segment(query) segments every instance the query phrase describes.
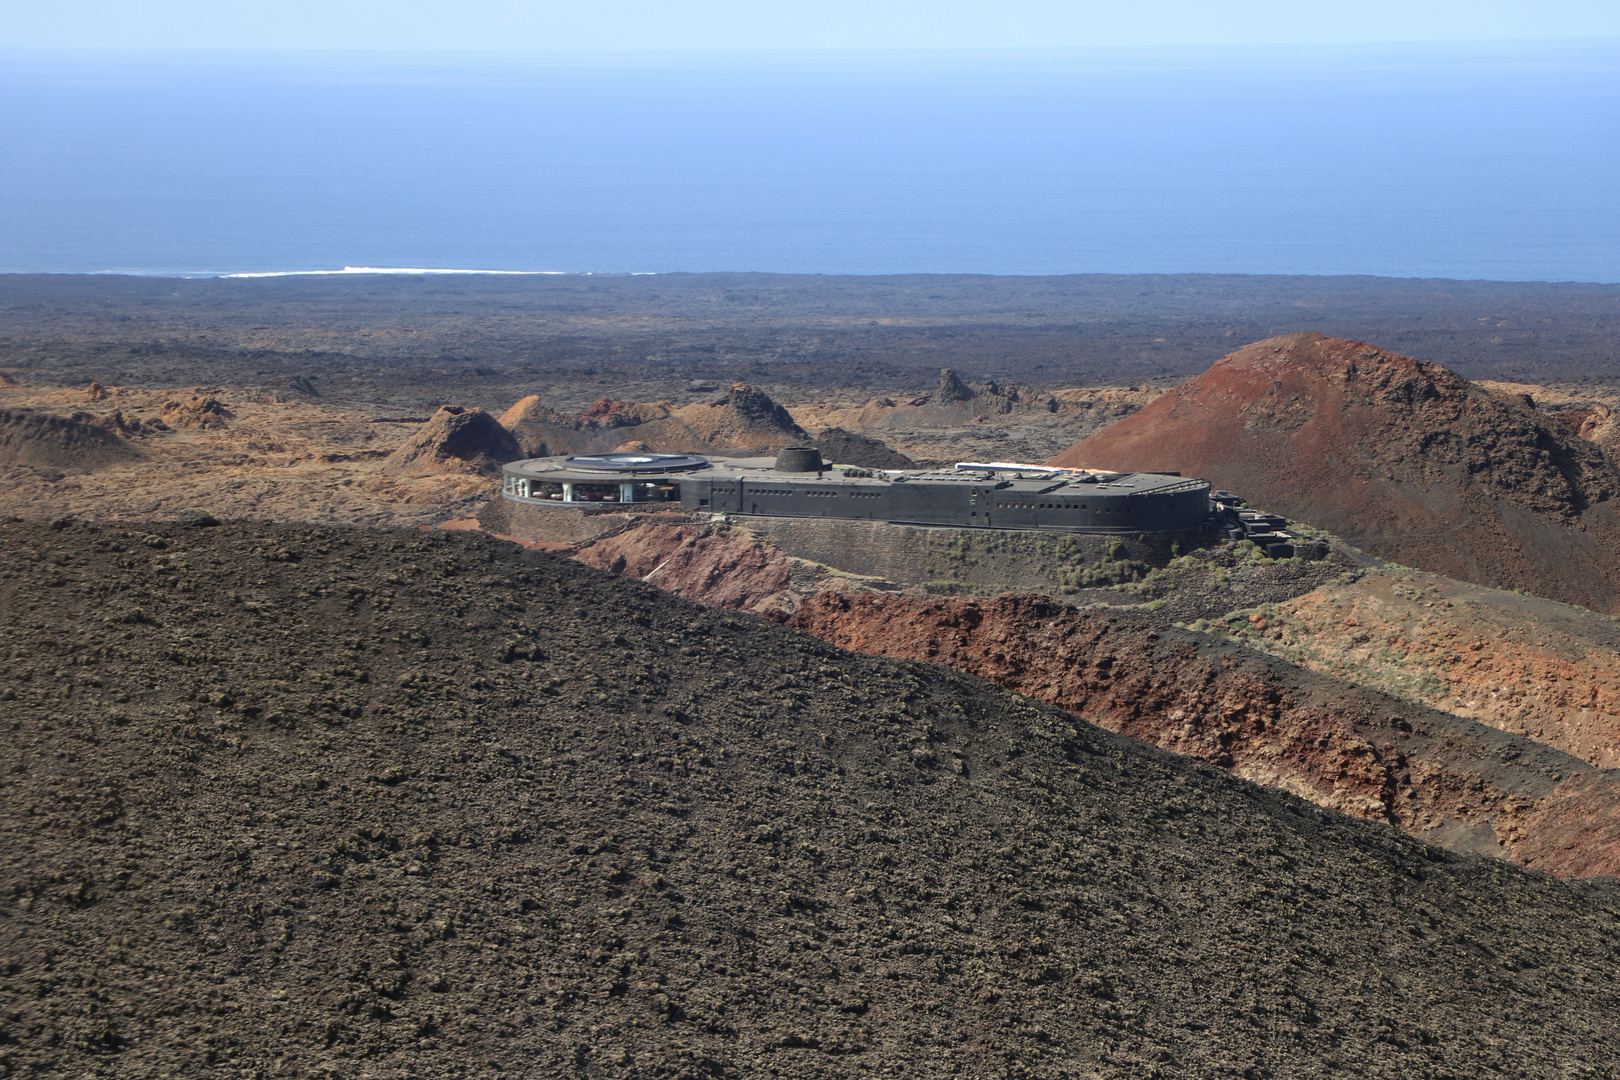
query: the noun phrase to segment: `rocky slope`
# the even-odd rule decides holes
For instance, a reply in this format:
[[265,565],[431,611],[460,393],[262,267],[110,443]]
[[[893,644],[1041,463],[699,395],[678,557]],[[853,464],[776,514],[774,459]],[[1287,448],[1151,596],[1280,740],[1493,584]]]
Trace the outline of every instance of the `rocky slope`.
[[1337,581],[1288,599],[1233,611],[1225,618],[1198,625],[1220,632],[1306,668],[1361,683],[1541,742],[1608,769],[1620,766],[1620,628],[1612,618],[1529,595],[1492,590],[1417,571],[1393,568],[1363,573],[1353,581]]
[[[1343,811],[1390,821],[1433,841],[1570,874],[1610,873],[1620,866],[1620,849],[1595,840],[1589,848],[1560,842],[1572,816],[1588,821],[1580,836],[1608,827],[1609,773],[1617,763],[1613,689],[1619,632],[1612,620],[1577,607],[1455,582],[1400,568],[1362,568],[1346,574],[1340,557],[1309,564],[1248,558],[1228,547],[1182,557],[1130,589],[1087,588],[1071,601],[1114,604],[1105,610],[1032,595],[961,601],[895,594],[903,585],[856,576],[836,551],[822,554],[828,565],[785,555],[804,545],[774,526],[768,530],[614,516],[609,535],[560,547],[588,565],[640,579],[702,604],[772,615],[846,648],[948,664],[1161,746],[1210,761]],[[1028,552],[986,550],[975,572],[1017,571]],[[910,553],[914,560],[958,557],[965,552],[950,543]],[[1225,641],[1170,627],[1170,620],[1190,621]]]
[[483,410],[444,405],[383,461],[379,470],[383,475],[424,476],[447,474],[498,476],[501,464],[523,456],[511,433]]
[[791,410],[800,423],[812,429],[831,427],[848,429],[883,439],[921,462],[941,463],[985,458],[1037,461],[1120,418],[1130,415],[1163,392],[1149,386],[1073,388],[1044,392],[1022,384],[988,381],[969,384],[951,369],[943,369],[936,391],[910,397],[878,396],[858,403],[817,401],[792,404]]
[[[1542,808],[1571,794],[1566,780],[1583,785],[1592,806],[1608,814],[1616,777],[1569,755],[1473,722],[1300,670],[1235,643],[1164,626],[1146,614],[1116,609],[1080,609],[1035,596],[961,600],[824,592],[804,600],[786,623],[845,648],[942,664],[992,680],[1033,699],[1065,708],[1102,726],[1232,770],[1249,780],[1281,787],[1346,813],[1383,820],[1444,845],[1511,858],[1531,866],[1551,840],[1529,824]],[[1560,851],[1560,871],[1610,875],[1620,869],[1620,853],[1600,844],[1578,856]]]
[[536,395],[521,399],[499,417],[501,425],[512,432],[528,457],[609,451],[627,445],[659,453],[708,452],[727,450],[763,450],[807,442],[809,436],[782,407],[761,391],[745,383],[737,383],[715,400],[676,407],[667,402],[641,403],[604,399],[574,417],[547,408]]
[[1620,420],[1616,419],[1614,399],[1593,396],[1591,386],[1578,385],[1568,389],[1545,385],[1481,379],[1474,384],[1500,396],[1513,396],[1535,406],[1546,418],[1582,439],[1598,445],[1613,463],[1620,462]]
[[106,466],[139,461],[144,455],[108,427],[85,422],[89,417],[81,413],[77,419],[22,409],[0,409],[0,465],[63,470],[71,472],[90,472]]
[[1440,367],[1363,344],[1307,332],[1259,342],[1229,355],[1200,376],[1171,390],[1152,404],[1051,459],[1058,465],[1171,470],[1203,476],[1271,511],[1320,526],[1377,555],[1470,582],[1514,588],[1604,611],[1620,611],[1620,474],[1600,449],[1518,397],[1493,394]]
[[795,607],[798,598],[786,595],[794,574],[794,560],[747,531],[705,524],[649,520],[602,538],[573,553],[580,563],[617,575],[630,576],[706,606],[762,612]]
[[1620,1000],[1620,895],[1437,849],[1135,743],[947,669],[853,656],[818,641],[478,536],[241,525],[194,529],[0,525],[0,609],[9,641],[0,706],[11,727],[1,773],[0,1061],[12,1074],[477,1076],[1287,1076],[1602,1075]]
[[546,406],[536,394],[524,397],[502,414],[499,422],[516,436],[526,456],[547,456],[626,449],[660,453],[773,453],[784,445],[805,445],[819,447],[826,461],[870,468],[909,468],[914,462],[873,436],[831,427],[811,436],[796,422],[790,412],[761,391],[743,382],[718,399],[676,407],[667,402],[641,403],[604,399],[578,415],[569,415]]
[[[1548,839],[1525,824],[1573,793],[1601,820],[1607,788],[1585,782],[1611,766],[1615,726],[1607,715],[1605,674],[1616,656],[1614,621],[1572,606],[1470,586],[1400,569],[1363,569],[1347,574],[1338,556],[1320,563],[1250,559],[1227,547],[1183,557],[1130,588],[1092,588],[1064,600],[991,588],[982,599],[938,599],[890,580],[863,578],[834,550],[820,563],[786,555],[805,546],[789,529],[744,528],[685,520],[604,515],[605,534],[557,547],[590,566],[633,577],[706,605],[766,614],[849,649],[939,663],[972,673],[1149,742],[1206,760],[1348,813],[1389,821],[1438,843],[1540,865]],[[1589,874],[1615,871],[1620,855],[1599,845],[1591,851],[1557,851],[1558,872]],[[985,550],[983,572],[1017,572],[1030,552]],[[1579,643],[1585,663],[1536,663],[1544,647]],[[1448,617],[1437,583],[1420,592],[1399,582],[1420,576],[1458,591],[1459,614]],[[1470,684],[1487,705],[1420,690]],[[963,554],[950,542],[910,552],[913,561]],[[1412,597],[1411,610],[1374,610],[1367,599]],[[1168,625],[1171,620],[1194,620],[1194,633]],[[1474,613],[1470,632],[1461,635],[1462,612]],[[1452,685],[1435,680],[1437,669],[1454,677]],[[1518,663],[1499,667],[1517,649]]]
[[910,469],[917,463],[907,455],[897,451],[878,438],[837,427],[821,429],[807,444],[819,448],[824,461],[873,469]]

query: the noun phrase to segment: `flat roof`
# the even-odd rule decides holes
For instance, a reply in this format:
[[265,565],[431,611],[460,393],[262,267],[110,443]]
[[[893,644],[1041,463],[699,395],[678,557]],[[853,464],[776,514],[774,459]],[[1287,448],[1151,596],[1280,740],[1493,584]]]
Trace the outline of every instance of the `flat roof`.
[[877,483],[971,484],[978,486],[1006,485],[997,489],[1010,492],[1084,494],[1097,491],[1123,492],[1145,492],[1209,486],[1206,481],[1159,473],[1103,473],[1109,480],[1095,480],[1086,472],[1067,472],[972,469],[872,470],[830,465],[822,474],[776,471],[774,457],[741,458],[707,457],[707,465],[680,471],[593,471],[570,466],[564,457],[524,459],[504,466],[504,472],[535,478],[600,483],[674,481],[684,477],[717,480],[753,478],[810,485],[870,485]]

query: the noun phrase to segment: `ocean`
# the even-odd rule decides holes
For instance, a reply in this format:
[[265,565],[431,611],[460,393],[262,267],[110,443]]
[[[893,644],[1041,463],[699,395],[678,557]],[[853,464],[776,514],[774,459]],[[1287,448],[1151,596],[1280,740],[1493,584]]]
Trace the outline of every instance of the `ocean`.
[[1620,42],[1171,50],[579,55],[219,54],[0,52],[0,271],[188,275],[330,271],[353,267],[589,273],[748,271],[835,274],[965,273],[1022,274],[1201,272],[1620,282]]

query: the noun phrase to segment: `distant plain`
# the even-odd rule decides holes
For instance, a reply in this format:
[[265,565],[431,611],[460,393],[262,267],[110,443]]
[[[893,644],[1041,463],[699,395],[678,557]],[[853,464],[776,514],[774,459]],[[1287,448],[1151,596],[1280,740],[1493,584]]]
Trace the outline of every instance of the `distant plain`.
[[308,376],[327,400],[421,409],[448,402],[501,410],[523,394],[540,393],[552,407],[579,409],[602,397],[647,401],[691,395],[691,382],[746,379],[785,401],[858,404],[874,393],[928,392],[945,366],[972,378],[996,378],[1056,389],[1072,386],[1180,382],[1246,342],[1306,330],[1365,341],[1452,368],[1466,377],[1576,386],[1583,395],[1605,396],[1620,379],[1620,285],[1601,285],[1233,275],[897,276],[675,274],[650,276],[365,276],[198,280],[83,275],[0,275],[0,367],[25,382],[179,387],[206,384],[254,385],[272,378]]

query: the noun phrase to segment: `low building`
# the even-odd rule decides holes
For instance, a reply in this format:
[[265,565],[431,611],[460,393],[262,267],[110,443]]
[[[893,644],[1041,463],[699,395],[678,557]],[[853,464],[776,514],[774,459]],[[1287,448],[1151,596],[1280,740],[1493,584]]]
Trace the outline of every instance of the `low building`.
[[866,470],[826,464],[814,448],[786,448],[775,458],[710,458],[694,455],[620,453],[529,459],[503,466],[503,498],[520,504],[580,508],[614,506],[651,510],[656,504],[677,505],[691,512],[746,516],[870,520],[909,525],[1095,533],[1190,532],[1202,528],[1211,514],[1209,482],[1170,474],[1099,472],[1007,463],[960,463],[951,470]]

